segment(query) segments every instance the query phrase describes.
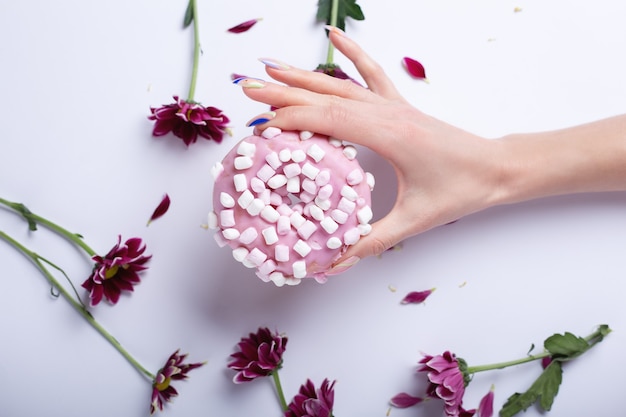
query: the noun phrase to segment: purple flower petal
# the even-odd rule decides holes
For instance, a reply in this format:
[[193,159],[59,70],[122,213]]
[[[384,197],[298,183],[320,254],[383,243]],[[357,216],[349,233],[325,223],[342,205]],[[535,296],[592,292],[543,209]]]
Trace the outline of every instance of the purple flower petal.
[[404,66],[407,71],[412,77],[417,79],[426,80],[425,68],[421,63],[413,59],[408,57],[404,57],[402,61]]
[[255,18],[257,19],[252,19],[239,24],[228,29],[227,30],[228,32],[235,33],[242,33],[247,31],[255,25],[258,21],[262,20],[262,18]]
[[170,205],[170,199],[167,193],[163,196],[163,197],[160,203],[154,211],[147,224],[148,225],[153,221],[159,218],[165,214],[168,210]]
[[493,413],[494,391],[494,387],[493,384],[490,390],[481,400],[478,407],[478,417],[492,417]]
[[401,302],[401,304],[419,304],[425,301],[436,289],[434,288],[428,290],[422,291],[414,291],[409,293],[405,296]]
[[400,408],[407,408],[415,405],[423,401],[423,398],[412,396],[406,393],[399,393],[390,400],[390,404],[395,407]]

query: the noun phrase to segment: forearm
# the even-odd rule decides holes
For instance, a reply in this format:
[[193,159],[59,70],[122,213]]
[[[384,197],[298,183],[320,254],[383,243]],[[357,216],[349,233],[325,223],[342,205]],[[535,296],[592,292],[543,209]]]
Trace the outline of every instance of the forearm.
[[548,132],[510,135],[498,140],[505,156],[502,169],[502,203],[513,203],[541,197],[572,193],[626,190],[626,115],[622,115],[570,128]]

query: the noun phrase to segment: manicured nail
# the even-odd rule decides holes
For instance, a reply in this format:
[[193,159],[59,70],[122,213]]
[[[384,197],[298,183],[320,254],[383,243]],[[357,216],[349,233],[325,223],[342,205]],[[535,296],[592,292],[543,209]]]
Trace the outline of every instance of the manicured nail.
[[237,78],[233,80],[233,83],[242,87],[247,88],[263,88],[266,84],[266,82],[260,79],[245,77],[240,77],[242,78]]
[[271,120],[276,116],[276,112],[272,111],[271,111],[260,114],[246,123],[247,128],[248,127],[252,127],[261,124],[265,123]]
[[263,63],[265,65],[271,68],[281,70],[286,70],[291,68],[289,65],[283,62],[274,59],[268,58],[259,58],[259,61]]
[[329,25],[324,25],[325,29],[329,31],[341,36],[346,37],[346,33],[344,31],[337,27]]
[[344,272],[355,265],[356,263],[360,261],[360,258],[356,256],[352,256],[339,263],[332,267],[326,274],[327,275],[336,275]]

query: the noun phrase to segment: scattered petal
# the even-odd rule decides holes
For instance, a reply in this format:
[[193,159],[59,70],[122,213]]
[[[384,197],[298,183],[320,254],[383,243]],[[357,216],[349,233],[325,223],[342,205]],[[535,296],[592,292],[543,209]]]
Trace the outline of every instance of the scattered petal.
[[478,407],[477,412],[477,417],[492,417],[493,413],[494,391],[495,387],[492,385],[490,390],[481,400]]
[[228,32],[235,33],[242,33],[247,31],[253,27],[258,21],[262,20],[262,18],[255,18],[257,19],[252,19],[239,24],[228,29],[227,30]]
[[425,70],[424,66],[419,62],[413,59],[408,57],[404,57],[402,61],[405,68],[409,74],[414,78],[423,80],[427,81]]
[[417,291],[411,292],[406,295],[401,302],[401,304],[419,304],[425,301],[435,290],[434,288],[428,290],[422,291]]
[[415,405],[423,401],[423,398],[412,396],[406,393],[399,393],[390,400],[391,405],[397,408],[407,408]]
[[397,290],[397,289],[394,285],[390,284],[389,283],[388,288],[390,291],[395,293]]
[[466,286],[467,285],[467,281],[463,281],[459,286],[459,288],[462,288]]
[[165,214],[168,210],[170,205],[170,199],[167,193],[163,196],[163,197],[160,203],[154,211],[152,215],[147,224],[147,226],[153,221],[159,218]]
[[523,9],[520,7],[515,7],[514,10],[515,13],[518,13],[522,11]]

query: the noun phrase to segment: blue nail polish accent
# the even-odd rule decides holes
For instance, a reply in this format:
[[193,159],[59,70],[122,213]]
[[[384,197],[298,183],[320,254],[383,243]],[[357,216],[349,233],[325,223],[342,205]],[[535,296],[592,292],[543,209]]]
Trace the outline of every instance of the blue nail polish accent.
[[238,84],[241,81],[247,78],[248,77],[243,76],[238,78],[237,78],[232,81],[234,84]]
[[248,127],[251,127],[268,122],[268,121],[272,119],[265,117],[261,117],[252,121],[247,124]]

